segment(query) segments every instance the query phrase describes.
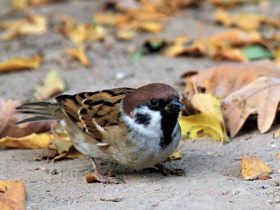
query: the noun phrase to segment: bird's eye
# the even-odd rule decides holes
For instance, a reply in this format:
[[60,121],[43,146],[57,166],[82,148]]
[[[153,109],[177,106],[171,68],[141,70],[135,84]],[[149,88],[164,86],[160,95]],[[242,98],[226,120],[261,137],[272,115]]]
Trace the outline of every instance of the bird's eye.
[[154,107],[158,106],[159,102],[155,99],[151,99],[150,101],[150,105]]

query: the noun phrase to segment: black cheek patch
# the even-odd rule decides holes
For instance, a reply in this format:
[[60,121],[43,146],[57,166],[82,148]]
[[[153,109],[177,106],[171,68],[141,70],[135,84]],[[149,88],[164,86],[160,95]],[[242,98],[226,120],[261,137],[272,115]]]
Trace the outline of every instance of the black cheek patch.
[[143,124],[144,126],[148,126],[151,120],[151,119],[150,115],[146,114],[138,114],[140,113],[137,114],[133,117],[135,117],[135,122],[139,124]]

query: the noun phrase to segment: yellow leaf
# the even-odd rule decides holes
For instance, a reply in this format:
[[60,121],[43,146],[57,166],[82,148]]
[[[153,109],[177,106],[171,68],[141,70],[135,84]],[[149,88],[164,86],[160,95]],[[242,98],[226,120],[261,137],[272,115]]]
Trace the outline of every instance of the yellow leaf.
[[136,33],[136,32],[131,30],[127,30],[121,29],[122,30],[118,30],[117,35],[116,35],[119,40],[122,40],[127,41],[131,40],[135,37]]
[[220,100],[216,97],[210,93],[202,94],[198,93],[193,96],[191,100],[192,105],[201,112],[201,113],[206,114],[217,120],[224,134],[223,135],[222,141],[229,142],[229,139],[226,133],[225,125],[221,108]]
[[23,149],[41,149],[48,148],[48,147],[50,140],[54,138],[54,136],[46,133],[41,133],[43,134],[33,134],[23,137],[17,138],[7,137],[9,136],[0,139],[0,147],[14,148]]
[[28,5],[28,0],[11,0],[11,5],[13,9],[17,10],[21,10],[25,9]]
[[0,27],[1,27],[7,30],[1,37],[1,39],[6,40],[11,40],[17,37],[17,36],[24,35],[32,34],[39,35],[45,33],[47,30],[47,20],[45,16],[39,15],[30,15],[26,17],[25,18],[11,21],[6,21],[0,22]]
[[41,62],[45,59],[43,57],[38,55],[35,55],[28,58],[25,58],[17,57],[4,61],[0,63],[0,73],[6,72],[23,70],[30,69],[36,69],[40,66]]
[[188,138],[193,139],[207,135],[212,137],[214,139],[220,141],[230,141],[225,137],[223,128],[221,126],[218,120],[210,115],[204,114],[197,114],[199,115],[181,116],[179,119],[179,121],[181,128],[182,135],[187,135]]
[[22,180],[18,180],[16,181],[0,181],[0,209],[3,210],[25,210],[25,186]]
[[140,29],[147,32],[154,33],[159,33],[163,31],[163,27],[161,23],[155,22],[144,22],[140,23]]
[[71,57],[79,60],[85,67],[89,67],[90,63],[88,58],[86,54],[85,53],[84,47],[81,43],[77,48],[66,49],[66,53]]
[[175,150],[171,155],[170,154],[168,158],[170,161],[177,160],[178,160],[182,158],[182,157],[181,153],[177,150]]
[[42,86],[36,86],[34,95],[37,100],[44,100],[49,98],[64,91],[65,87],[64,83],[63,82],[59,77],[56,70],[53,69],[48,73]]
[[101,13],[103,14],[95,14],[93,18],[95,22],[96,22],[100,24],[115,26],[126,22],[130,19],[129,18],[127,15],[119,14],[105,14]]
[[272,169],[266,164],[261,160],[252,156],[248,156],[242,155],[241,164],[241,171],[243,179],[248,180],[252,180],[265,176],[267,176],[272,173]]

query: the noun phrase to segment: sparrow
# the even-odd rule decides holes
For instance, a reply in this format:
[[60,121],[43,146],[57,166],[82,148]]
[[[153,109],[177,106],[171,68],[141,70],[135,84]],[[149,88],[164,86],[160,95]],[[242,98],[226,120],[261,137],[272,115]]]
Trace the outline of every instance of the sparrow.
[[70,139],[77,150],[91,159],[93,167],[93,175],[97,181],[104,183],[119,183],[124,182],[122,179],[103,174],[99,171],[96,160],[113,163],[114,167],[109,174],[112,175],[118,164],[137,170],[148,168],[155,166],[159,169],[168,170],[161,163],[167,159],[168,157],[177,147],[181,138],[181,130],[178,119],[181,110],[185,108],[179,99],[179,94],[175,89],[168,85],[160,83],[153,83],[141,87],[137,89],[129,88],[119,88],[102,90],[94,92],[84,92],[72,95],[61,95],[56,97],[56,103],[43,102],[27,103],[17,107],[17,113],[30,114],[34,116],[16,123],[18,124],[30,122],[54,120],[58,121],[64,120],[66,124],[66,129]]

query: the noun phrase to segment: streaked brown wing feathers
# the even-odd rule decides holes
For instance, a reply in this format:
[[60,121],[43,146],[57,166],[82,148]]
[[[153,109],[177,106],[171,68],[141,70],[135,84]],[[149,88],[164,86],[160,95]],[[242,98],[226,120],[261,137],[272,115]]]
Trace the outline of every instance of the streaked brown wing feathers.
[[56,98],[58,103],[60,107],[67,116],[81,129],[86,133],[96,139],[97,141],[102,142],[103,137],[102,133],[106,127],[117,125],[119,124],[120,116],[119,108],[120,106],[120,102],[127,93],[133,91],[133,89],[127,88],[116,88],[118,89],[113,89],[94,92],[85,92],[74,95],[61,95]]

